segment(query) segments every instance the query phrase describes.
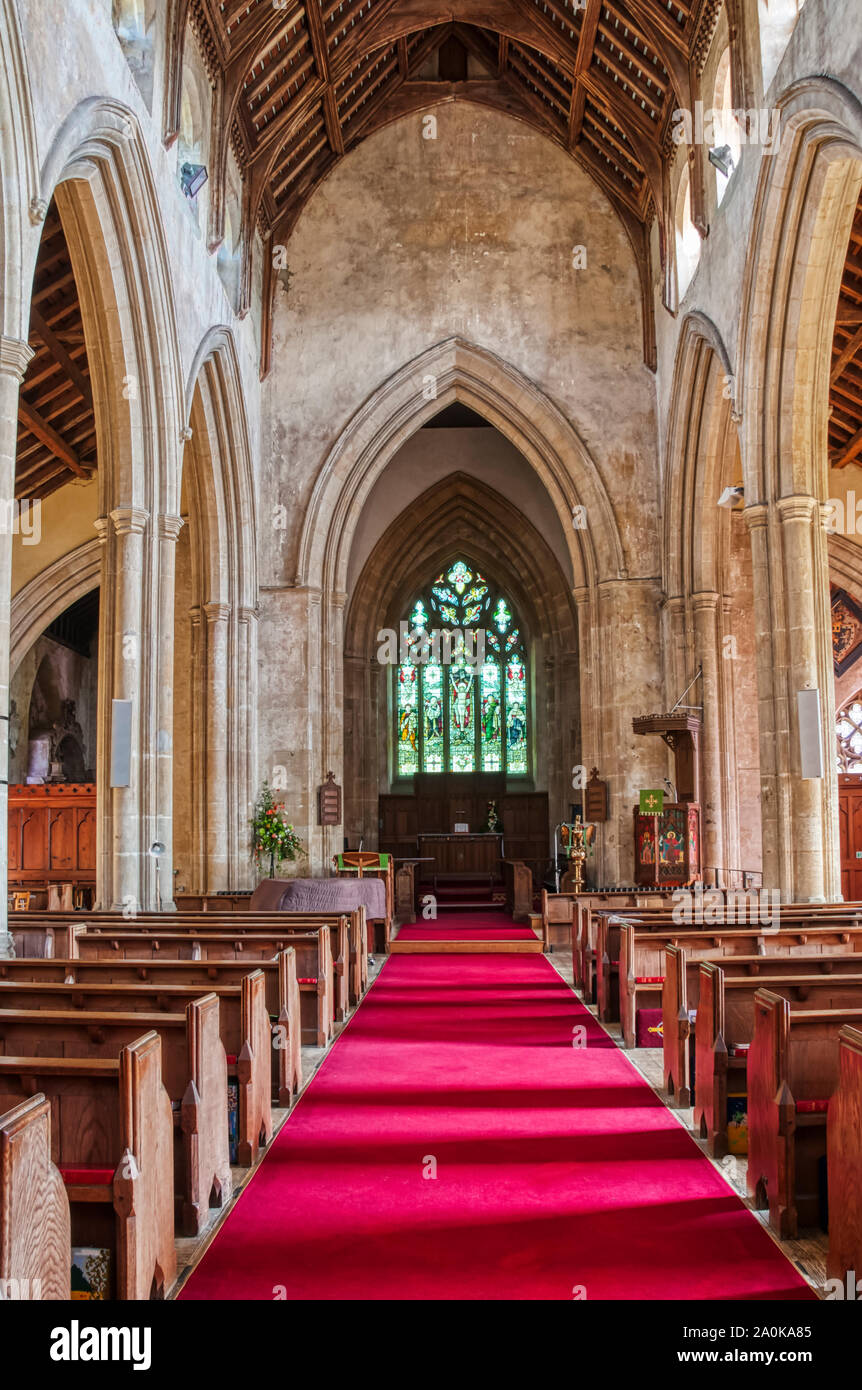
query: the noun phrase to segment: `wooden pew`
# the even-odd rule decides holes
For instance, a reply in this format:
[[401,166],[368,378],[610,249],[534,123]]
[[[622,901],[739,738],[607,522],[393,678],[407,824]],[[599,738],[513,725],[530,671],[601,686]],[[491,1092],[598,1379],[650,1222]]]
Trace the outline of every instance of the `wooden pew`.
[[[573,939],[573,965],[576,984],[582,991],[587,1002],[598,1002],[598,972],[601,967],[598,938],[600,920],[618,918],[620,922],[635,925],[643,935],[653,931],[673,932],[700,930],[709,931],[764,927],[762,922],[730,920],[723,926],[704,921],[687,922],[675,920],[673,907],[633,907],[624,912],[598,907],[585,898],[578,903],[578,918]],[[789,903],[780,907],[780,926],[814,923],[849,927],[862,926],[862,904],[797,904]],[[728,910],[738,914],[743,904],[736,901]]]
[[[280,1107],[289,1108],[302,1086],[302,1007],[296,965],[296,948],[289,947],[279,953],[274,961],[193,961],[170,959],[125,960],[113,958],[89,960],[50,958],[0,960],[0,981],[71,983],[101,985],[114,983],[133,984],[140,982],[158,986],[175,984],[199,987],[202,993],[220,986],[240,986],[243,977],[255,968],[263,971],[266,988],[266,1006],[270,1019],[278,1022],[279,1034],[275,1050],[279,1053],[276,1093]],[[305,1029],[309,1043],[317,1045],[316,992],[314,984],[302,986],[309,1006]]]
[[142,1029],[158,1032],[162,1045],[162,1081],[174,1107],[175,1174],[175,1210],[178,1229],[187,1236],[197,1235],[206,1223],[211,1205],[220,1209],[231,1197],[232,1183],[228,1149],[227,1061],[219,1030],[219,1001],[211,992],[187,1003],[185,1014],[144,1013],[109,1011],[0,1009],[0,1055],[63,1057],[118,1057],[120,1050],[140,1036]]
[[0,1117],[0,1282],[5,1298],[52,1300],[70,1299],[70,1206],[62,1177],[51,1157],[51,1104],[41,1092],[17,1104]]
[[543,949],[545,953],[552,952],[555,946],[565,946],[571,941],[573,925],[577,915],[577,895],[565,893],[550,893],[543,888],[541,898]]
[[235,937],[225,933],[140,933],[134,929],[101,934],[77,929],[70,941],[74,958],[97,960],[155,961],[164,959],[220,962],[242,960],[251,968],[275,959],[281,950],[294,949],[301,1004],[303,1041],[315,1046],[326,1046],[332,1034],[334,1017],[334,999],[332,985],[334,974],[329,932],[325,930],[299,934],[283,931],[271,936]]
[[862,1022],[862,1008],[842,1010],[792,1011],[788,1000],[764,989],[755,995],[754,1037],[748,1054],[748,1191],[756,1207],[769,1210],[769,1224],[780,1238],[796,1238],[799,1227],[816,1225],[819,1212],[817,1185],[818,1162],[826,1153],[826,1107],[838,1083],[839,1031],[845,1024],[858,1028]]
[[185,984],[161,985],[105,983],[101,985],[0,981],[0,1008],[39,1009],[76,1009],[92,1012],[162,1013],[179,1012],[202,993],[213,993],[219,1000],[219,1032],[231,1068],[235,1067],[239,1083],[239,1164],[250,1167],[256,1160],[260,1145],[268,1142],[272,1132],[272,1068],[285,1054],[272,1046],[271,1026],[266,1006],[264,971],[255,968],[236,986],[221,986],[208,990]]
[[845,1281],[848,1271],[854,1271],[855,1280],[862,1279],[862,1030],[845,1025],[839,1032],[839,1056],[837,1085],[830,1100],[827,1116],[827,1144],[829,1211],[829,1246],[827,1276]]
[[109,1247],[114,1255],[116,1297],[134,1300],[166,1297],[176,1280],[176,1256],[174,1243],[172,1115],[170,1101],[161,1081],[161,1040],[151,1031],[123,1049],[117,1059],[0,1057],[0,1112],[19,1107],[22,1097],[41,1091],[50,1102],[52,1158],[63,1174],[71,1210],[71,1245]]
[[71,954],[70,929],[75,928],[97,932],[134,930],[146,934],[177,934],[201,931],[216,937],[223,932],[235,939],[251,939],[257,934],[316,931],[328,926],[332,937],[333,968],[337,977],[333,990],[333,1007],[339,1020],[351,1004],[359,1003],[368,987],[368,942],[365,909],[361,907],[348,914],[316,913],[215,913],[139,913],[132,917],[113,912],[41,913],[28,917],[26,931],[12,923],[17,955],[31,958],[36,956],[67,957]]
[[506,909],[515,922],[526,922],[533,909],[533,874],[529,865],[520,860],[502,860]]
[[760,977],[728,976],[729,961],[701,963],[700,969],[700,999],[696,1029],[694,1117],[695,1131],[708,1141],[710,1152],[718,1158],[728,1152],[727,1131],[728,1084],[734,1079],[745,1090],[746,1052],[752,1042],[755,1023],[755,997],[760,988],[786,999],[792,1011],[862,1007],[862,958],[856,956],[837,962],[842,967],[858,962],[854,974],[842,968],[833,973],[806,973],[796,969],[796,962],[776,957],[767,958]]
[[[725,978],[744,977],[750,980],[780,972],[784,979],[807,975],[844,975],[862,974],[862,956],[852,950],[853,941],[844,944],[845,954],[823,954],[727,955],[720,945],[715,951],[699,952],[692,958],[682,946],[668,945],[665,950],[665,967],[662,988],[662,1040],[664,1063],[664,1085],[671,1105],[685,1108],[691,1104],[690,1084],[691,1056],[695,1047],[694,1027],[688,1017],[699,1009],[701,981],[701,963],[712,958],[721,965]],[[723,1028],[715,1027],[726,1038]]]
[[692,960],[715,959],[731,955],[791,956],[809,954],[828,956],[842,956],[862,951],[862,928],[834,923],[814,924],[810,921],[793,924],[782,920],[780,931],[766,931],[762,928],[706,928],[702,927],[663,929],[645,932],[632,924],[622,923],[620,931],[619,985],[620,1019],[625,1047],[635,1046],[636,1010],[641,1007],[661,1009],[666,947],[673,945],[682,946]]

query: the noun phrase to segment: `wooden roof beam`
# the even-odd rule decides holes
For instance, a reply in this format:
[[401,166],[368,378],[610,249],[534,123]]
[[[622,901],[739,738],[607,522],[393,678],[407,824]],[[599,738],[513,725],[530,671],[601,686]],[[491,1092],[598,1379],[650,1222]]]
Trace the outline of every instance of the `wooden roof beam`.
[[93,402],[91,387],[88,379],[83,374],[78,365],[70,356],[63,345],[42,317],[38,310],[31,310],[31,328],[42,340],[49,353],[72,381],[83,399],[92,410]]
[[89,478],[93,470],[80,462],[78,456],[57,431],[43,419],[36,409],[29,404],[23,397],[19,397],[18,414],[20,423],[45,445],[71,471],[82,478]]

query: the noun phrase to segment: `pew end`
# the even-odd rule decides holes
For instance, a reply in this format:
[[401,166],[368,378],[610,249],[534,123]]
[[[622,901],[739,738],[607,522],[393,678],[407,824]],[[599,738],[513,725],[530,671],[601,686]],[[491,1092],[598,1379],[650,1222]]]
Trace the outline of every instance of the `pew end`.
[[0,1116],[0,1281],[5,1297],[63,1301],[70,1298],[70,1262],[71,1240],[70,1206],[61,1174],[51,1159],[51,1104],[45,1095],[40,1092]]

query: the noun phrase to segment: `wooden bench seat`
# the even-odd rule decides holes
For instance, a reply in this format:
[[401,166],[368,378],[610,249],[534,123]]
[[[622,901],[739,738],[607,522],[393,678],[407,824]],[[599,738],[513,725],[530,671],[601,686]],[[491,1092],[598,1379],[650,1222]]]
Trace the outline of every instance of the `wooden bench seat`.
[[244,976],[256,968],[264,973],[266,1005],[270,1019],[277,1021],[280,1029],[278,1047],[281,1054],[276,1093],[280,1107],[289,1108],[302,1086],[302,1008],[299,989],[304,988],[310,1016],[306,1023],[310,1039],[316,1046],[317,1028],[313,1007],[317,996],[313,985],[299,986],[296,969],[296,948],[288,947],[272,961],[190,961],[170,959],[135,961],[110,958],[103,960],[22,959],[0,960],[0,981],[71,983],[100,985],[113,983],[134,984],[138,982],[156,985],[178,984],[199,987],[202,992],[220,986],[239,986]]
[[158,1032],[162,1043],[162,1080],[173,1105],[175,1152],[175,1215],[178,1229],[185,1235],[197,1235],[207,1222],[210,1208],[223,1206],[231,1195],[232,1183],[228,1149],[227,1061],[219,1030],[219,1000],[212,992],[190,1001],[182,1013],[26,1009],[0,1007],[0,1054],[48,1057],[115,1057],[144,1030]]
[[[131,918],[116,912],[41,913],[28,916],[26,928],[15,922],[11,927],[18,955],[66,957],[73,953],[68,937],[72,927],[102,932],[111,927],[119,931],[131,929],[147,934],[194,932],[203,931],[213,936],[224,932],[235,938],[248,938],[257,933],[311,931],[328,927],[332,935],[332,956],[337,975],[345,979],[345,995],[342,1000],[336,985],[334,1008],[344,1011],[363,997],[368,985],[368,934],[364,908],[360,907],[348,914],[271,912],[259,913],[140,913]],[[343,934],[345,924],[347,946]]]
[[335,978],[330,933],[326,930],[297,933],[283,931],[271,936],[236,937],[225,933],[143,933],[130,928],[108,933],[76,932],[72,939],[77,958],[88,960],[150,961],[165,960],[211,962],[244,961],[250,969],[262,965],[265,960],[276,960],[280,951],[294,949],[301,1005],[302,1040],[311,1045],[326,1046],[331,1036],[335,1014],[333,982]]
[[[655,932],[674,933],[696,931],[718,931],[764,928],[764,924],[729,922],[724,926],[703,922],[688,923],[675,921],[671,907],[629,909],[623,912],[595,907],[585,900],[579,904],[573,939],[573,958],[575,978],[587,1002],[597,1003],[599,987],[597,978],[601,959],[598,942],[601,919],[608,919],[636,926],[643,935]],[[785,904],[780,909],[780,926],[830,925],[840,928],[862,927],[862,906],[851,904]],[[611,963],[617,957],[611,952]]]
[[266,1006],[264,971],[255,968],[236,986],[217,986],[210,990],[183,984],[159,985],[106,983],[102,985],[0,981],[0,1008],[140,1013],[180,1013],[201,994],[212,993],[219,999],[219,1034],[231,1067],[239,1080],[238,1161],[243,1166],[250,1166],[256,1161],[260,1147],[268,1143],[272,1133],[273,1068],[287,1065],[288,1050],[272,1047],[272,1026]]
[[753,1040],[755,1021],[755,998],[760,989],[785,998],[792,1011],[862,1007],[862,970],[857,962],[856,972],[800,973],[793,961],[769,956],[760,976],[729,975],[724,962],[702,962],[699,968],[700,990],[695,1039],[694,1131],[707,1140],[711,1154],[721,1158],[728,1150],[727,1131],[728,1090],[731,1084],[739,1095],[746,1093],[746,1054]]
[[753,955],[728,956],[720,945],[715,951],[690,955],[683,947],[671,945],[665,948],[665,968],[662,989],[662,1041],[664,1060],[664,1085],[671,1105],[685,1108],[691,1104],[690,1076],[693,1068],[692,1055],[695,1045],[695,1030],[690,1018],[699,1008],[702,961],[712,958],[719,962],[726,978],[742,977],[752,980],[780,971],[782,977],[788,978],[805,975],[841,975],[862,973],[862,957],[852,949],[853,943],[847,942],[844,953]]
[[862,1008],[826,1010],[793,1010],[788,1000],[768,990],[756,991],[754,1034],[747,1060],[748,1118],[748,1191],[758,1209],[768,1209],[770,1226],[781,1239],[797,1237],[799,1227],[816,1226],[820,1213],[818,1186],[821,1161],[826,1155],[827,1115],[820,1107],[800,1110],[800,1102],[828,1101],[839,1084],[839,1031],[845,1026],[862,1027]]
[[793,924],[783,920],[779,931],[766,931],[762,928],[675,928],[643,932],[640,927],[625,923],[620,927],[619,988],[620,1020],[625,1047],[635,1046],[637,1010],[641,1008],[662,1009],[662,996],[667,946],[674,945],[684,948],[691,960],[718,959],[724,956],[788,956],[801,955],[842,956],[862,951],[862,928],[809,921]]
[[[51,1106],[51,1160],[56,1165],[79,1170],[80,1180],[65,1189],[70,1203],[71,1245],[107,1248],[113,1253],[115,1297],[134,1300],[166,1297],[176,1280],[173,1197],[173,1121],[170,1101],[161,1079],[161,1039],[151,1031],[122,1049],[118,1059],[97,1058],[0,1056],[0,1113],[17,1110],[23,1100],[42,1092]],[[113,1170],[112,1186],[86,1181],[86,1170]],[[12,1227],[19,1229],[26,1217],[12,1215]]]

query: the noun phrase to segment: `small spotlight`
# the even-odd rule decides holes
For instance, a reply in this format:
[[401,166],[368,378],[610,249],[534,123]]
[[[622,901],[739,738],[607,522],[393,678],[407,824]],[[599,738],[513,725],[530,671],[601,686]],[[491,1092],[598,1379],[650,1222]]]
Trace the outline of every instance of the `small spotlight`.
[[739,509],[744,501],[744,488],[740,485],[726,487],[718,500],[717,506],[730,509]]
[[181,186],[186,197],[193,200],[207,180],[208,176],[206,167],[199,164],[191,164],[187,162],[181,166]]
[[710,161],[722,174],[725,178],[729,178],[730,174],[735,166],[730,145],[725,145],[717,148],[710,148],[708,155]]

